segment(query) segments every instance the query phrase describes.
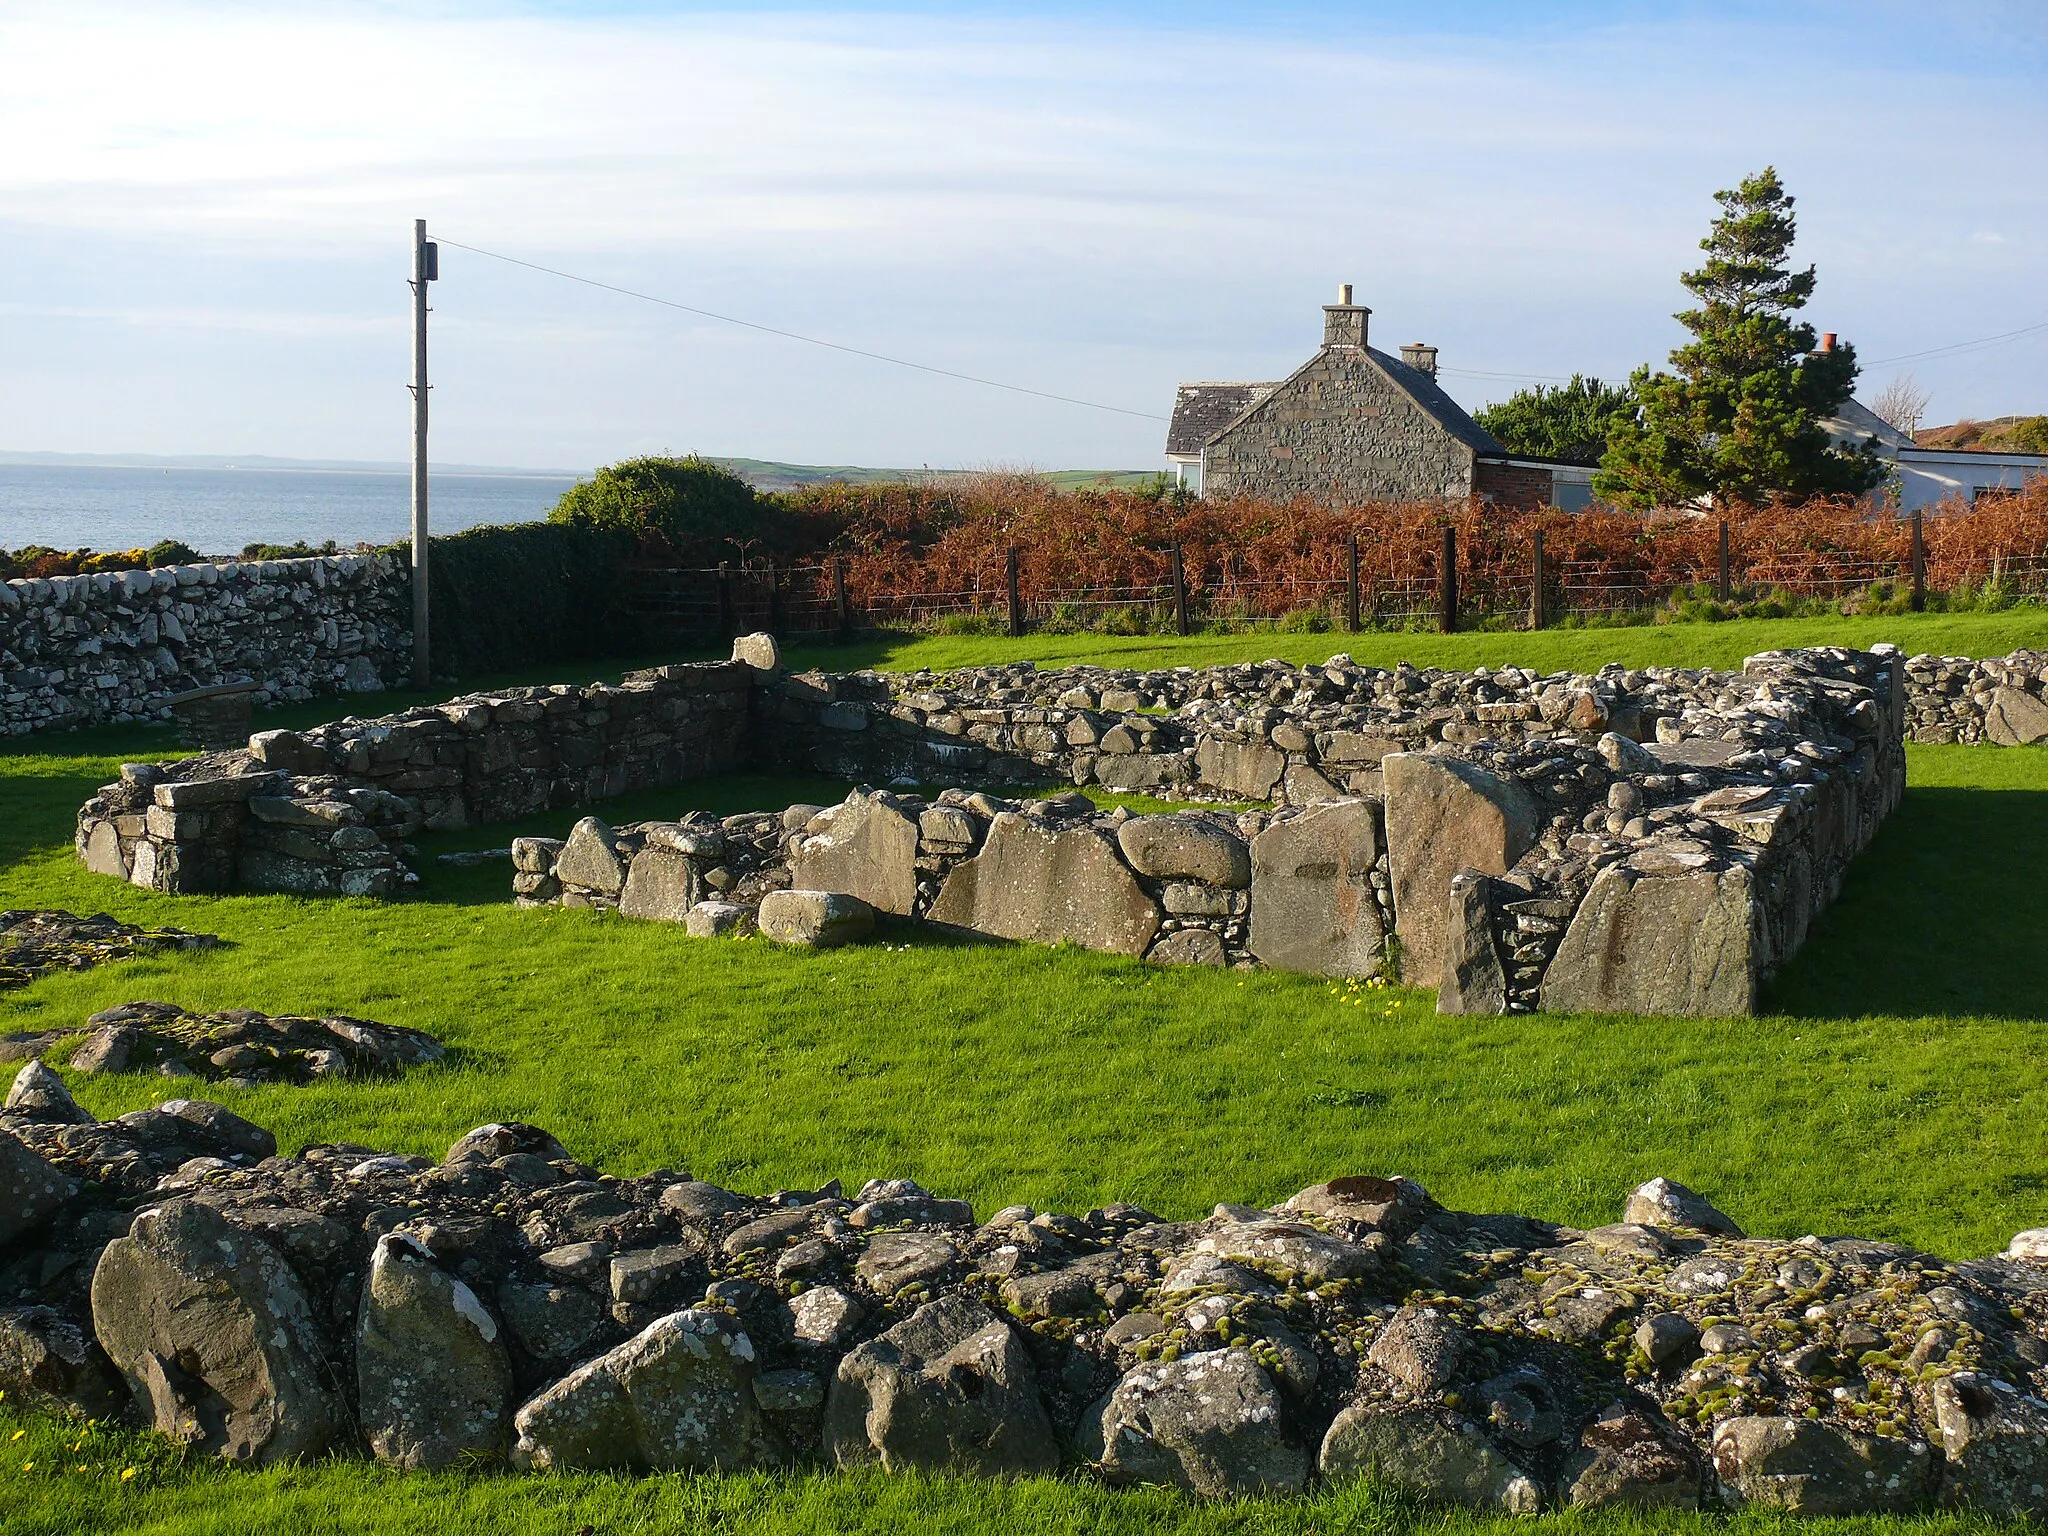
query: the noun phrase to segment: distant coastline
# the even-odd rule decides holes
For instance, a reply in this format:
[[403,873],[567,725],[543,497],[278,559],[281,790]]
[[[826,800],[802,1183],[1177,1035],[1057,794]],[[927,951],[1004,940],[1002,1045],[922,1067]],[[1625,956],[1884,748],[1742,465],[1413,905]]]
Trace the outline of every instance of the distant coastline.
[[[198,455],[86,454],[0,450],[0,464],[46,467],[180,469],[381,474],[410,474],[409,462],[302,459],[257,454],[239,455]],[[527,468],[430,462],[430,473],[549,479],[579,479],[589,476],[590,470]]]
[[[410,462],[291,458],[260,454],[222,455],[83,454],[0,450],[0,465],[53,468],[144,469],[381,475],[410,475]],[[948,479],[982,472],[976,468],[920,469],[802,464],[737,457],[705,455],[710,462],[732,470],[762,492],[785,491],[823,484],[868,485]],[[591,476],[593,469],[539,468],[430,462],[430,475],[540,480],[581,480]],[[1059,489],[1134,488],[1156,479],[1156,470],[1035,470]]]

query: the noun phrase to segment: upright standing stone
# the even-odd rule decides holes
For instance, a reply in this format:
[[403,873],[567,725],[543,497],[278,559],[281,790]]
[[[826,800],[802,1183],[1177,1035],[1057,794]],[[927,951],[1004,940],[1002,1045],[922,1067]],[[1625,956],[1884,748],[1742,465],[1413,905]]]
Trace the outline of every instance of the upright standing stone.
[[1398,753],[1385,757],[1386,816],[1396,928],[1401,945],[1402,980],[1419,986],[1439,987],[1448,946],[1452,877],[1467,869],[1494,876],[1504,875],[1533,846],[1542,828],[1537,807],[1522,786],[1462,760],[1436,754]]
[[1007,812],[995,816],[982,851],[951,870],[929,914],[930,920],[1015,940],[1043,943],[1071,942],[1092,949],[1142,956],[1162,923],[1159,909],[1124,862],[1113,838],[1091,824],[1057,831],[1039,826],[1022,814]]
[[1438,1000],[1439,1013],[1497,1015],[1507,1012],[1506,975],[1493,925],[1492,878],[1468,869],[1452,878],[1446,939],[1446,951]]
[[244,1464],[261,1465],[318,1455],[345,1429],[346,1408],[326,1378],[317,1331],[304,1289],[285,1261],[266,1242],[232,1226],[210,1206],[180,1199],[138,1215],[129,1235],[107,1244],[93,1275],[91,1297],[95,1334],[159,1433]]
[[1250,949],[1261,962],[1276,969],[1334,976],[1366,976],[1378,971],[1384,950],[1383,919],[1370,880],[1383,848],[1379,803],[1365,798],[1332,801],[1270,823],[1252,842]]
[[791,882],[798,889],[838,892],[855,896],[880,912],[911,916],[917,895],[918,821],[880,798],[855,794],[842,804],[825,810],[811,823],[813,828],[794,845],[790,861]]
[[726,1312],[691,1308],[662,1317],[632,1339],[584,1365],[528,1401],[516,1414],[515,1463],[540,1470],[596,1469],[733,1471],[780,1461],[784,1448],[764,1421],[752,1387],[759,1368],[752,1342]]
[[496,1322],[465,1283],[443,1272],[414,1240],[396,1232],[379,1238],[358,1316],[356,1356],[360,1422],[373,1454],[381,1462],[410,1469],[434,1469],[466,1462],[502,1459],[510,1420],[511,1366]]
[[1649,876],[1619,865],[1601,871],[1575,914],[1543,979],[1542,1002],[1547,1011],[1715,1016],[1736,1016],[1754,1013],[1762,917],[1749,872],[1741,867]]
[[1308,1454],[1289,1437],[1284,1418],[1284,1403],[1268,1372],[1242,1348],[1211,1350],[1135,1367],[1084,1417],[1079,1437],[1081,1451],[1112,1482],[1165,1484],[1210,1497],[1299,1492],[1309,1473]]
[[989,1476],[1047,1475],[1059,1467],[1058,1445],[1041,1399],[1031,1358],[1007,1322],[966,1297],[950,1297],[921,1306],[911,1317],[850,1353],[840,1362],[825,1409],[825,1450],[842,1468],[877,1461],[888,1471],[915,1470]]

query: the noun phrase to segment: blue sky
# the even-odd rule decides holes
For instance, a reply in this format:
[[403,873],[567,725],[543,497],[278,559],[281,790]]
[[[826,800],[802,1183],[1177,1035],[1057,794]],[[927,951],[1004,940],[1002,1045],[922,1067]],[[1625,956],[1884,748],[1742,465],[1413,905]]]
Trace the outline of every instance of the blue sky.
[[[1163,415],[1180,378],[1276,378],[1309,354],[1337,282],[1355,283],[1380,344],[1438,344],[1452,393],[1474,407],[1536,377],[1625,372],[1668,351],[1713,190],[1774,162],[1799,200],[1801,255],[1821,271],[1811,318],[1880,360],[2048,320],[2048,8],[2033,4],[1028,6],[320,5],[0,0],[0,404],[0,448],[402,458],[408,429],[406,251],[415,214],[454,239],[701,307],[977,375]],[[434,295],[437,459],[572,467],[662,448],[824,462],[1145,466],[1158,462],[1160,422],[1007,395],[736,329],[450,250]],[[1932,418],[2048,409],[2048,332],[2016,343],[1866,370],[1865,394],[1907,368],[1933,393]]]

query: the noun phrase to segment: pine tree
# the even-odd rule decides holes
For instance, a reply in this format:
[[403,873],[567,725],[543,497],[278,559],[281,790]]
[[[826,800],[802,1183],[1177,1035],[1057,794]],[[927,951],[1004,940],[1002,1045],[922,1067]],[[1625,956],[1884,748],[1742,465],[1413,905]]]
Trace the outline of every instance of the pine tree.
[[1695,339],[1669,355],[1676,374],[1639,368],[1630,381],[1640,409],[1614,422],[1594,487],[1598,496],[1641,509],[1707,500],[1718,507],[1734,502],[1760,503],[1776,496],[1858,493],[1877,484],[1885,471],[1874,453],[1833,449],[1820,422],[1848,400],[1858,371],[1852,346],[1817,353],[1815,328],[1792,318],[1815,291],[1815,268],[1793,271],[1787,261],[1796,236],[1793,200],[1770,167],[1715,195],[1722,209],[1701,245],[1709,259],[1680,279],[1699,305],[1676,316]]
[[1515,393],[1506,402],[1479,410],[1473,419],[1510,452],[1597,466],[1605,452],[1610,425],[1615,416],[1634,409],[1636,399],[1627,387],[1609,387],[1599,379],[1574,374],[1568,384],[1550,387],[1539,384]]

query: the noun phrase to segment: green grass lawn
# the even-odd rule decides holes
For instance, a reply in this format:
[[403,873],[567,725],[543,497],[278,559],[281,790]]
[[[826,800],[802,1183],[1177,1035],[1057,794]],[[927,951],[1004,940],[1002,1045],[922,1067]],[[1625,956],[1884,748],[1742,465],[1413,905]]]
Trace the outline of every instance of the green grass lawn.
[[[53,1028],[130,998],[277,1012],[342,1011],[431,1030],[454,1047],[450,1063],[394,1082],[215,1092],[291,1146],[335,1138],[436,1155],[472,1124],[515,1117],[548,1126],[580,1156],[618,1174],[671,1166],[748,1190],[905,1175],[987,1211],[1015,1200],[1069,1211],[1121,1199],[1183,1217],[1224,1199],[1267,1202],[1336,1173],[1406,1172],[1461,1209],[1514,1209],[1585,1224],[1614,1220],[1631,1185],[1661,1173],[1701,1188],[1753,1232],[1889,1236],[1957,1258],[1996,1249],[2015,1229],[2048,1223],[2048,1076],[2041,1049],[2048,1005],[2048,749],[1910,748],[1908,797],[1752,1021],[1439,1018],[1428,993],[1343,986],[1282,974],[1168,970],[1092,953],[892,935],[889,945],[803,955],[579,911],[513,911],[506,864],[453,870],[431,854],[505,842],[508,827],[430,840],[423,895],[406,903],[162,897],[82,872],[68,846],[75,807],[125,759],[162,753],[162,733],[108,730],[42,738],[0,752],[0,907],[55,906],[219,933],[227,948],[55,977],[0,997],[0,1030]],[[1011,1488],[874,1478],[400,1478],[353,1463],[250,1477],[179,1465],[144,1437],[101,1433],[66,1461],[75,1429],[0,1409],[0,1529],[218,1531],[903,1530],[1324,1532],[1474,1525],[1357,1492],[1219,1508],[1056,1482]],[[1347,641],[1356,656],[1557,666],[1668,659],[1673,636],[1743,652],[1834,637],[1791,624],[1429,637],[1249,637],[1236,654],[1319,656]],[[615,819],[832,798],[841,786],[804,777],[742,776],[646,795],[606,811]],[[2005,617],[1884,623],[1909,648],[1996,652],[2045,637]],[[75,1082],[81,1101],[103,1116],[157,1100],[163,1085],[141,1077]],[[989,657],[1014,643],[933,639],[860,658],[895,665]],[[1148,652],[1142,665],[1215,658],[1203,640]],[[532,824],[559,834],[567,812]]]

